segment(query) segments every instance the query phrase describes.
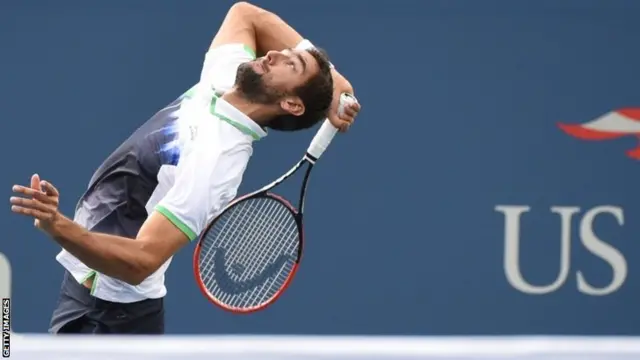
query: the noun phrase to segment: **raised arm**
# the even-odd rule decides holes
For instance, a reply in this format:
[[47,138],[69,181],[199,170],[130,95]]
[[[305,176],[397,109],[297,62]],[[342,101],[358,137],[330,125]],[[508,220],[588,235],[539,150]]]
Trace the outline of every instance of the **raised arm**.
[[256,54],[263,54],[271,50],[275,50],[280,51],[289,48],[293,48],[300,44],[304,39],[300,34],[277,15],[267,10],[258,7],[247,2],[238,2],[231,7],[226,16],[220,28],[212,42],[211,48],[226,44],[233,43],[241,43],[251,48]]
[[[293,48],[304,49],[314,48],[314,45],[276,14],[246,2],[238,2],[231,7],[211,44],[211,49],[229,44],[243,44],[250,49],[253,54],[262,55],[269,51],[280,51]],[[354,94],[354,90],[350,82],[333,67],[332,72],[334,87],[334,96],[329,118],[333,125],[342,131],[347,131],[355,116],[360,110],[360,104],[352,104],[347,111],[345,118],[341,118],[337,112],[341,93],[345,92]]]

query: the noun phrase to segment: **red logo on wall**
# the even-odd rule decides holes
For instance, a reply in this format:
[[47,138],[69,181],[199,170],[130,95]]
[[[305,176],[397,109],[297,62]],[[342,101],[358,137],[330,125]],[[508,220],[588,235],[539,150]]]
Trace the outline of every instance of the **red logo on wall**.
[[[635,136],[640,140],[640,108],[628,108],[610,112],[589,122],[582,124],[571,124],[559,123],[558,125],[563,131],[572,136],[579,139],[593,141],[599,141],[616,139],[626,136]],[[628,151],[627,155],[633,159],[640,160],[640,142],[637,147]]]

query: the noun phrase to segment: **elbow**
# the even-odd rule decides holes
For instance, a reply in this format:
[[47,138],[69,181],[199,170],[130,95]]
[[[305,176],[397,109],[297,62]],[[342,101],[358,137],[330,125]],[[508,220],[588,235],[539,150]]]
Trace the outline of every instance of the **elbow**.
[[233,4],[229,10],[229,14],[237,15],[240,18],[252,21],[255,21],[259,17],[266,14],[271,14],[268,11],[250,3],[245,1],[240,1]]
[[138,286],[154,272],[149,270],[144,269],[141,269],[137,270],[131,271],[121,278],[121,280],[132,286]]
[[229,10],[229,13],[233,13],[242,16],[251,16],[256,14],[264,10],[248,2],[244,1],[238,1],[233,4]]
[[145,280],[158,270],[159,266],[155,260],[150,258],[139,258],[132,262],[127,268],[126,275],[121,278],[121,280],[132,286],[138,286]]

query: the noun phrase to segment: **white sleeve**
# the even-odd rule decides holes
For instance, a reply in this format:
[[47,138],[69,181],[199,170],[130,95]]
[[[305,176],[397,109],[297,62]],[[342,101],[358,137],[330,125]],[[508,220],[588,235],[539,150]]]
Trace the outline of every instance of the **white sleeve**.
[[254,51],[248,46],[238,43],[228,44],[215,47],[210,49],[205,56],[203,67],[201,72],[200,83],[210,88],[212,87],[218,91],[225,92],[231,89],[235,83],[237,71],[240,64],[254,60],[256,57]]
[[216,121],[217,125],[213,125],[187,144],[182,152],[176,169],[175,182],[163,199],[156,205],[155,210],[161,213],[192,240],[196,239],[210,221],[221,212],[224,207],[235,197],[252,152],[251,146],[245,143],[230,144],[221,139],[227,135],[227,130],[237,131],[221,121]]

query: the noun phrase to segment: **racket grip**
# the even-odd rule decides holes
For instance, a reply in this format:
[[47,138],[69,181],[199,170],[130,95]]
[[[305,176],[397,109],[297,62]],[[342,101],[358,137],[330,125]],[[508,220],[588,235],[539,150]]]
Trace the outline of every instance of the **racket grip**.
[[[319,159],[331,142],[339,130],[327,119],[324,122],[312,140],[306,153],[315,160]],[[338,114],[342,114],[344,107],[353,102],[358,101],[351,95],[346,93],[341,95],[338,112]]]
[[328,119],[324,121],[324,122],[317,133],[312,140],[307,151],[307,155],[311,156],[315,160],[319,159],[333,139],[336,134],[338,129],[332,125]]

